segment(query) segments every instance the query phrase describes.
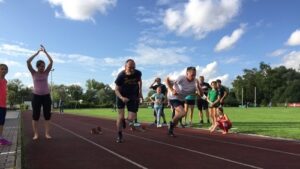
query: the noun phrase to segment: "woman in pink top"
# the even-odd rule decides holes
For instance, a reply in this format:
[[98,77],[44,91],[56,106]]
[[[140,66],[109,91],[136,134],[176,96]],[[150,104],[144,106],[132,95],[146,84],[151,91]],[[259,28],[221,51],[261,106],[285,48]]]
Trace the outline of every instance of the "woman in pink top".
[[[32,119],[33,117],[32,124],[34,134],[33,139],[34,140],[38,139],[37,123],[40,117],[41,109],[42,106],[43,108],[43,112],[45,120],[45,136],[47,139],[51,139],[51,137],[49,133],[49,123],[51,116],[51,108],[52,100],[51,102],[50,92],[48,84],[48,77],[49,73],[52,69],[53,61],[51,57],[47,52],[45,48],[41,45],[41,48],[33,55],[27,60],[27,66],[32,75],[34,87],[33,89],[33,93],[32,104],[33,112]],[[37,70],[37,71],[33,69],[31,62],[40,52],[44,52],[49,60],[49,64],[45,70],[45,62],[42,60],[38,60],[36,64]]]
[[3,64],[0,64],[0,146],[3,145],[11,145],[11,142],[7,140],[2,137],[4,122],[5,124],[5,118],[7,109],[6,108],[7,89],[7,79],[6,81],[5,76],[8,72],[8,68],[7,65]]

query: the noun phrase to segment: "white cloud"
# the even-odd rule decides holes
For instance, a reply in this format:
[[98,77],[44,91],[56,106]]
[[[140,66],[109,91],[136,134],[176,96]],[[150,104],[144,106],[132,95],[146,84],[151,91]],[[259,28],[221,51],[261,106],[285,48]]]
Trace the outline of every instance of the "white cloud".
[[163,65],[172,65],[180,63],[187,63],[190,61],[189,57],[184,54],[189,50],[185,47],[178,47],[160,48],[156,48],[149,46],[141,44],[140,43],[134,51],[136,54],[135,59],[138,64],[147,65],[158,65],[156,64]]
[[293,51],[284,56],[282,60],[283,60],[283,64],[281,64],[288,68],[292,68],[298,71],[299,71],[300,65],[300,51]]
[[4,59],[0,59],[0,63],[2,63],[7,65],[9,69],[12,67],[18,66],[22,66],[22,64],[18,62],[11,60]]
[[106,14],[108,8],[116,6],[117,0],[77,0],[73,1],[69,0],[48,0],[49,4],[53,6],[58,6],[62,8],[62,12],[56,11],[55,12],[55,16],[60,18],[62,17],[73,20],[77,20],[81,21],[90,20],[94,21],[93,16],[97,13]]
[[300,45],[300,29],[298,29],[292,33],[289,38],[287,42],[286,41],[286,45],[293,46],[295,46]]
[[9,44],[1,44],[0,47],[0,54],[2,54],[10,56],[26,56],[26,57],[31,55],[35,52],[34,51],[27,49],[17,45]]
[[224,63],[229,64],[235,63],[240,60],[238,57],[234,57],[230,58],[227,58],[224,62]]
[[25,78],[31,77],[31,74],[27,72],[17,72],[12,76],[15,78],[22,78],[27,77]]
[[238,42],[237,41],[241,38],[241,36],[244,34],[245,30],[244,31],[245,27],[244,25],[241,25],[241,27],[233,31],[234,32],[230,35],[232,36],[225,35],[227,36],[222,37],[222,38],[218,43],[215,48],[215,51],[218,52],[222,51],[227,50],[233,47],[234,44]]
[[221,29],[233,19],[238,13],[240,8],[241,2],[240,0],[190,0],[182,6],[178,7],[170,8],[166,10],[164,17],[164,23],[166,27],[170,30],[175,32],[179,35],[193,35],[197,37],[195,38],[201,39],[205,37],[209,32]]
[[274,51],[270,54],[268,55],[273,56],[275,57],[280,56],[286,53],[287,51],[287,49],[278,49]]

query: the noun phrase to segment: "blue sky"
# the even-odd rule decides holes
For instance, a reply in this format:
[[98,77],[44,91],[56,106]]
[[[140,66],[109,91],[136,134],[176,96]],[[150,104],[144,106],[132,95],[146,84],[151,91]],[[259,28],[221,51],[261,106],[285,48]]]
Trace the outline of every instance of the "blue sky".
[[[8,80],[18,78],[27,86],[32,86],[32,80],[26,65],[26,60],[38,49],[40,44],[44,45],[54,60],[54,70],[52,75],[54,84],[78,84],[85,88],[85,80],[92,79],[112,85],[118,72],[123,69],[125,60],[132,58],[136,60],[137,68],[143,72],[144,92],[157,76],[164,78],[168,76],[174,77],[184,72],[187,66],[197,66],[197,75],[204,75],[208,82],[217,78],[222,79],[225,85],[230,86],[235,77],[243,73],[243,69],[257,67],[262,61],[274,67],[281,65],[298,70],[300,62],[300,1],[294,0],[167,0],[46,0],[28,0],[24,1],[10,0],[0,0],[0,63],[6,63],[9,67]],[[45,56],[41,54],[36,58],[46,60]]]

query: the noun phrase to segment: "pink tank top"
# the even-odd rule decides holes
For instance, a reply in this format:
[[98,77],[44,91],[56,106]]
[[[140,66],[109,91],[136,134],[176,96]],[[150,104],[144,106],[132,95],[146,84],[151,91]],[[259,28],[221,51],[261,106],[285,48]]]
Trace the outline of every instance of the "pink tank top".
[[0,79],[0,107],[5,108],[6,108],[6,104],[7,92],[7,83],[6,79]]
[[50,73],[38,73],[36,72],[32,74],[34,87],[33,92],[34,94],[41,95],[45,95],[50,93],[49,87],[48,84],[48,74]]

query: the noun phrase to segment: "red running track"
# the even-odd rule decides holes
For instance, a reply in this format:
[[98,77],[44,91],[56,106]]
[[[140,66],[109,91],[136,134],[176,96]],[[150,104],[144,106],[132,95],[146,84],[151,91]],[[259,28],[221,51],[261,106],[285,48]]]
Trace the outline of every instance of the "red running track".
[[[40,134],[39,139],[35,141],[31,140],[33,135],[31,125],[31,112],[22,113],[23,151],[24,169],[98,169],[106,168],[110,169],[117,168],[128,168],[132,169],[137,168],[182,168],[186,169],[199,168],[233,169],[244,168],[278,168],[283,169],[300,168],[300,143],[297,141],[291,141],[235,134],[223,135],[219,133],[210,134],[205,130],[187,128],[183,129],[175,128],[176,138],[167,136],[167,128],[162,128],[148,127],[146,132],[133,132],[127,129],[124,132],[124,143],[119,144],[115,142],[116,134],[115,125],[115,121],[105,119],[77,116],[65,114],[64,115],[54,114],[51,123],[51,129],[52,139],[44,139],[43,132],[42,119],[39,124]],[[103,134],[99,135],[93,135],[88,131],[97,126],[101,126],[103,130]]]

